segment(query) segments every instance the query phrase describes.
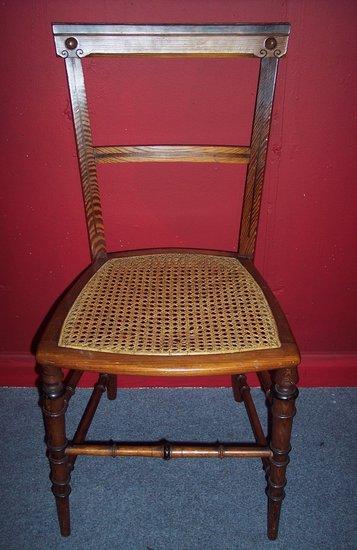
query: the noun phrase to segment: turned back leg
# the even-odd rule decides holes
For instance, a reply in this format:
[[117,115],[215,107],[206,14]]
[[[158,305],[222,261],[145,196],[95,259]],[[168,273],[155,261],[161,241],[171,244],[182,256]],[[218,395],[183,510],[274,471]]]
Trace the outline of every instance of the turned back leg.
[[296,412],[295,405],[295,399],[297,396],[297,391],[296,384],[298,379],[296,367],[289,369],[281,369],[276,371],[275,383],[273,390],[272,419],[272,433],[270,446],[273,453],[270,463],[267,492],[268,498],[268,538],[272,540],[277,539],[281,506],[285,494],[284,488],[286,484],[286,469],[289,462],[290,442],[293,418]]
[[113,400],[115,400],[117,396],[117,375],[113,374],[109,374],[108,376],[107,387],[107,395],[108,399]]

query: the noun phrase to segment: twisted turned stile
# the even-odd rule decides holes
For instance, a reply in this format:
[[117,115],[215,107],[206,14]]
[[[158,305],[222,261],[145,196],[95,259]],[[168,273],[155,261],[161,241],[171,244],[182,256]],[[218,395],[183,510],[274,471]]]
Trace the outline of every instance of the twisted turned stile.
[[62,536],[69,536],[70,530],[69,494],[71,490],[70,485],[70,477],[68,467],[68,458],[65,453],[68,442],[66,437],[65,428],[65,413],[67,404],[63,382],[63,377],[61,369],[51,366],[42,366],[41,369],[43,395],[42,400],[43,415],[46,428],[46,440],[51,472],[50,478],[52,482],[52,491],[55,497],[60,528]]
[[291,449],[290,442],[293,418],[296,412],[295,404],[295,400],[298,394],[296,384],[298,379],[296,367],[289,369],[276,370],[275,382],[273,393],[272,415],[273,419],[272,434],[270,445],[273,455],[270,461],[270,465],[267,490],[268,500],[268,537],[272,540],[277,539],[279,523],[281,504],[285,496],[286,475],[286,469],[289,462],[289,453]]
[[106,246],[99,188],[97,178],[97,172],[93,149],[92,138],[82,64],[78,57],[69,57],[65,60],[71,100],[74,124],[76,136],[80,171],[85,208],[88,232],[92,256],[93,260],[106,255]]
[[239,241],[239,253],[243,256],[252,258],[254,256],[260,212],[261,201],[264,179],[269,133],[278,64],[278,57],[265,57],[261,60],[259,81],[258,88],[251,141],[251,154],[246,179],[241,222],[241,227]]

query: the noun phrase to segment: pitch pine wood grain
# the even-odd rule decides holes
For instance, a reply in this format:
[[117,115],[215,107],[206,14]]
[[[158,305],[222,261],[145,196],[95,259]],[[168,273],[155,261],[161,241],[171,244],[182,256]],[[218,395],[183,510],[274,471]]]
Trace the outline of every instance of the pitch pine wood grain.
[[257,97],[255,110],[251,143],[251,156],[246,179],[239,244],[239,254],[243,256],[252,258],[254,255],[260,211],[262,191],[263,187],[268,142],[273,101],[278,62],[276,57],[262,59],[261,63]]
[[238,146],[216,146],[162,145],[150,146],[139,145],[135,146],[112,146],[94,147],[94,154],[95,158],[98,163],[146,162],[192,162],[233,163],[248,164],[250,155],[250,148]]
[[106,253],[106,246],[102,213],[97,175],[96,164],[93,152],[91,128],[89,118],[84,78],[81,61],[79,58],[72,58],[68,57],[65,60],[73,114],[77,145],[81,179],[84,199],[87,225],[90,243],[92,258],[96,258]]

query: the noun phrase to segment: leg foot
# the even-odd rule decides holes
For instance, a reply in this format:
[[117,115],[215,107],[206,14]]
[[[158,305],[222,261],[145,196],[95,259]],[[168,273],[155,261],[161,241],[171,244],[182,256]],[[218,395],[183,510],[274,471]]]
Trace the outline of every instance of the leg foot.
[[289,462],[290,442],[292,423],[296,411],[295,406],[295,399],[297,395],[296,383],[298,378],[296,368],[282,369],[276,371],[276,381],[273,391],[272,420],[272,434],[270,446],[273,453],[270,463],[267,492],[268,498],[268,539],[275,540],[278,535],[278,531],[281,505],[285,495],[284,488],[286,484],[286,468]]
[[61,370],[55,367],[43,366],[41,370],[43,394],[43,411],[47,437],[47,448],[51,471],[52,491],[56,500],[57,512],[61,535],[66,536],[70,535],[70,513],[69,509],[70,479],[68,464],[68,459],[65,453],[67,442],[65,431],[65,412],[67,404],[64,395],[64,387],[62,381],[63,376]]
[[60,532],[62,536],[66,537],[70,535],[70,519],[69,500],[68,496],[66,497],[56,497],[56,503],[58,519],[60,528]]

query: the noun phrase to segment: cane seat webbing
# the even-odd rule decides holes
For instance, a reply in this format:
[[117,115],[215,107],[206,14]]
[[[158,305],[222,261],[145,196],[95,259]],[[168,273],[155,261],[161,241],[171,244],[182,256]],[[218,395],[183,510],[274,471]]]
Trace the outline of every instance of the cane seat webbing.
[[87,350],[126,354],[171,355],[213,354],[248,351],[281,347],[274,318],[262,291],[249,273],[236,258],[210,255],[167,253],[125,257],[108,260],[93,276],[80,293],[65,319],[59,341],[59,346]]

